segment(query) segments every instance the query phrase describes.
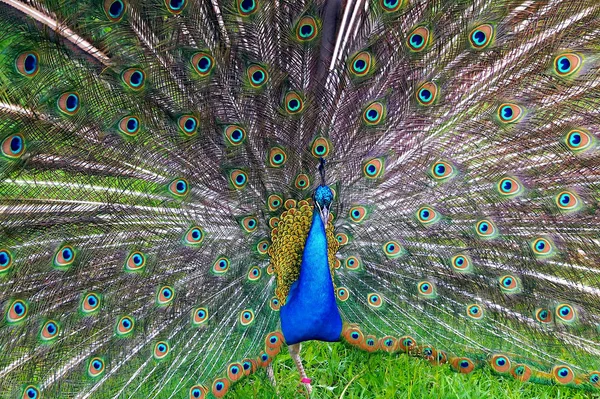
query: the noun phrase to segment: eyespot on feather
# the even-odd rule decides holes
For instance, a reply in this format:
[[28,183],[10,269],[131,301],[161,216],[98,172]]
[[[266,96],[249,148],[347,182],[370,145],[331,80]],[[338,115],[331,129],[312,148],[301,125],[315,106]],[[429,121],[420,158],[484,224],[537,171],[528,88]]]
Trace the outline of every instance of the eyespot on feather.
[[336,293],[337,299],[343,302],[347,301],[349,298],[349,294],[350,296],[348,289],[344,287],[339,287],[336,289]]
[[434,163],[431,167],[430,171],[430,175],[436,180],[441,181],[445,181],[455,176],[455,169],[451,163],[444,161],[439,161]]
[[426,206],[419,208],[416,214],[418,220],[421,224],[425,225],[431,225],[435,223],[440,220],[440,216],[433,208]]
[[6,310],[6,314],[5,319],[8,324],[16,324],[20,322],[24,321],[28,314],[29,305],[25,301],[20,299],[16,299],[8,303]]
[[375,101],[366,106],[362,114],[362,120],[365,125],[370,126],[376,126],[380,124],[384,119],[386,115],[386,109],[385,104],[379,101]]
[[437,97],[438,93],[438,89],[437,85],[433,82],[426,82],[417,89],[416,98],[419,104],[426,106],[430,105],[434,103]]
[[139,133],[141,126],[140,119],[136,116],[131,115],[122,118],[119,122],[118,127],[119,132],[129,137],[134,137]]
[[345,261],[345,267],[350,270],[357,270],[360,268],[361,264],[360,260],[355,256],[349,256]]
[[404,0],[379,0],[379,4],[383,11],[387,13],[392,13],[397,11],[403,6],[404,2]]
[[88,362],[87,372],[88,376],[92,378],[96,378],[100,376],[104,373],[105,369],[105,363],[103,359],[99,357],[92,357]]
[[203,52],[198,52],[191,56],[190,62],[195,72],[202,78],[206,77],[210,75],[214,67],[214,59],[209,53]]
[[122,337],[126,337],[131,335],[134,329],[135,324],[134,319],[130,316],[121,316],[117,321],[116,328],[116,332],[117,336]]
[[484,219],[477,222],[475,227],[476,233],[479,237],[486,239],[493,238],[497,235],[497,230],[494,224],[490,219]]
[[230,182],[233,188],[239,190],[244,188],[248,182],[248,176],[246,172],[240,169],[234,169],[229,173]]
[[478,320],[482,319],[484,316],[484,311],[481,305],[476,304],[472,304],[467,306],[466,311],[467,316],[471,318],[471,319]]
[[205,234],[201,227],[197,226],[193,226],[188,229],[184,236],[184,244],[191,246],[197,246],[201,244],[205,238]]
[[489,361],[490,365],[494,371],[504,374],[509,372],[511,369],[511,364],[510,359],[506,356],[502,354],[494,354]]
[[7,249],[5,248],[0,248],[0,275],[1,275],[8,272],[12,268],[13,262],[13,256],[11,252]]
[[193,136],[197,133],[199,125],[199,121],[195,116],[190,114],[179,116],[178,121],[178,126],[181,132],[186,136]]
[[428,46],[430,39],[430,32],[428,28],[424,26],[419,26],[412,31],[408,36],[407,43],[408,48],[413,52],[420,52],[424,50]]
[[349,211],[349,216],[353,223],[359,223],[363,222],[368,215],[368,212],[366,207],[360,205],[356,205],[356,206],[351,207]]
[[80,305],[81,312],[85,315],[89,315],[99,310],[101,306],[101,296],[93,291],[83,295]]
[[42,326],[40,330],[39,336],[42,342],[49,343],[55,340],[59,336],[60,330],[60,325],[56,321],[52,320],[47,320]]
[[248,67],[247,71],[247,75],[248,81],[251,87],[255,89],[261,88],[265,84],[267,83],[269,77],[268,73],[266,69],[260,65],[255,64]]
[[189,393],[189,399],[206,399],[207,397],[208,389],[205,387],[201,385],[195,385],[190,388]]
[[451,262],[452,268],[457,272],[462,273],[466,273],[472,271],[472,263],[470,259],[467,255],[461,253],[456,255],[452,257]]
[[549,309],[543,308],[537,308],[535,312],[535,317],[538,322],[543,323],[551,323],[552,321],[552,313]]
[[555,315],[558,321],[561,321],[568,324],[572,323],[576,321],[576,312],[574,307],[569,304],[563,303],[556,306]]
[[316,38],[319,32],[319,27],[317,23],[316,19],[311,16],[304,16],[297,23],[295,31],[296,35],[296,39],[301,42],[309,42]]
[[304,108],[304,101],[302,97],[295,91],[291,91],[286,94],[284,98],[284,110],[290,115],[294,115],[298,114],[302,112]]
[[552,374],[556,382],[563,385],[571,383],[574,380],[575,376],[572,369],[565,365],[555,365],[552,370]]
[[513,294],[521,292],[521,283],[519,278],[513,275],[505,275],[499,278],[499,284],[502,291],[506,294]]
[[594,139],[592,135],[588,132],[582,129],[571,129],[565,137],[565,143],[570,150],[576,153],[583,152],[590,149],[594,143]]
[[170,347],[167,341],[158,341],[154,346],[153,353],[153,357],[157,360],[161,360],[165,359],[168,355],[170,351]]
[[268,166],[276,168],[282,167],[286,163],[287,159],[287,155],[285,151],[280,147],[274,147],[269,150],[268,159]]
[[218,378],[213,381],[212,388],[212,394],[217,398],[221,398],[225,396],[228,391],[230,383],[228,382],[230,381],[225,378]]
[[532,371],[530,367],[523,364],[517,364],[515,365],[514,365],[510,372],[513,377],[518,380],[525,382],[529,380],[532,374]]
[[36,52],[28,51],[29,52],[24,52],[18,55],[15,60],[15,68],[19,74],[29,78],[32,78],[37,75],[40,69],[39,64],[39,56]]
[[158,306],[166,306],[170,304],[173,300],[175,296],[175,292],[173,288],[169,286],[163,286],[157,290],[156,298],[156,302]]
[[523,109],[519,106],[515,104],[508,103],[504,103],[499,106],[497,113],[498,118],[501,123],[506,124],[514,123],[518,121],[523,115]]
[[67,92],[62,94],[58,97],[57,104],[58,109],[64,114],[71,116],[75,115],[80,109],[80,98],[78,92]]
[[504,197],[511,198],[518,196],[522,191],[522,186],[520,182],[515,178],[507,176],[498,181],[497,188],[498,193]]
[[233,146],[237,146],[241,144],[245,141],[246,137],[246,133],[245,129],[238,125],[232,124],[234,125],[227,125],[224,129],[224,135],[226,139],[226,144]]
[[237,8],[237,9],[241,16],[246,17],[247,17],[253,14],[258,10],[258,6],[259,6],[258,0],[236,0]]
[[451,358],[450,363],[450,364],[454,370],[460,373],[465,374],[471,373],[474,370],[475,366],[472,360],[468,358],[464,357],[459,357],[457,358]]
[[226,257],[218,257],[213,264],[212,271],[216,274],[222,274],[226,273],[229,269],[230,265],[230,260]]
[[553,65],[554,65],[554,71],[557,75],[561,77],[565,77],[570,76],[576,73],[580,68],[582,64],[582,57],[577,54],[573,53],[563,53],[555,57]]
[[76,257],[76,253],[73,247],[70,245],[65,244],[58,248],[53,259],[53,265],[56,269],[63,270],[67,270],[74,262]]
[[250,233],[254,232],[257,229],[258,225],[258,221],[256,217],[252,216],[247,216],[241,220],[241,225],[245,232]]
[[433,299],[437,297],[437,291],[435,285],[430,281],[424,280],[426,281],[422,281],[417,284],[417,290],[420,297],[426,299]]
[[489,46],[492,42],[494,34],[494,27],[489,24],[483,24],[471,30],[469,34],[469,40],[471,47],[477,50],[481,50]]
[[121,80],[125,83],[127,87],[134,91],[139,91],[143,89],[145,83],[146,75],[142,69],[133,67],[135,68],[129,68],[125,70],[121,73]]
[[12,159],[17,159],[21,157],[25,153],[26,147],[25,139],[23,135],[19,133],[8,136],[2,141],[1,150],[2,155],[7,158]]
[[323,137],[317,137],[313,142],[311,148],[311,152],[314,157],[319,159],[321,158],[325,158],[331,153],[332,145],[330,141]]
[[297,189],[299,189],[303,190],[309,188],[311,183],[308,175],[303,173],[299,173],[301,174],[298,174],[295,180],[294,185]]
[[200,307],[193,310],[192,315],[192,324],[197,327],[205,323],[208,319],[209,314],[207,308],[203,307]]
[[142,252],[138,251],[133,251],[129,255],[125,264],[125,271],[132,272],[141,271],[145,267],[146,263],[146,256]]
[[254,322],[255,318],[254,312],[250,309],[246,309],[241,312],[240,313],[239,318],[239,322],[243,327],[247,327],[248,326]]
[[348,64],[348,68],[350,73],[352,77],[357,78],[364,78],[372,72],[374,64],[374,57],[370,52],[366,51],[362,51],[354,55]]
[[22,399],[40,399],[41,397],[40,391],[39,388],[33,385],[28,385],[23,389]]
[[580,204],[580,201],[576,194],[571,191],[566,190],[561,192],[556,196],[555,201],[556,204],[561,211],[567,211],[565,212],[573,211],[579,208]]
[[176,15],[180,14],[185,8],[187,4],[187,0],[164,0],[165,2],[166,7],[169,12]]
[[383,304],[383,300],[381,295],[377,293],[371,293],[367,295],[367,304],[373,308],[381,308]]
[[124,16],[127,9],[127,5],[124,1],[120,0],[104,0],[103,7],[105,13],[108,19],[112,22],[117,22],[121,21]]
[[374,158],[367,161],[363,164],[363,175],[368,179],[377,179],[383,176],[384,172],[384,160],[381,158]]

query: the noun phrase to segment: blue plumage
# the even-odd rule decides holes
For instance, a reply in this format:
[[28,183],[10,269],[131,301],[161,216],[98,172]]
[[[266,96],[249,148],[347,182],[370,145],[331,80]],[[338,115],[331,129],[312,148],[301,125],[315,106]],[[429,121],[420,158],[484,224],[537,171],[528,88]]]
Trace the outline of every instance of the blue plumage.
[[314,212],[311,227],[305,245],[300,268],[300,277],[291,287],[286,303],[280,310],[281,326],[285,341],[289,345],[309,340],[338,341],[340,337],[342,328],[342,322],[336,302],[333,286],[328,263],[327,248],[327,242],[324,225],[318,212]]

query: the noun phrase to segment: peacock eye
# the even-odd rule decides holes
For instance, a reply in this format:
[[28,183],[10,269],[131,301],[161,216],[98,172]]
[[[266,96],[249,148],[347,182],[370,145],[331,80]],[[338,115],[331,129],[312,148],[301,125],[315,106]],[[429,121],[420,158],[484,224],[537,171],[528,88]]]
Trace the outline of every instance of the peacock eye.
[[239,169],[235,169],[230,172],[229,176],[231,184],[235,189],[239,190],[245,187],[248,181],[248,177],[247,173],[243,170]]
[[296,38],[301,42],[308,42],[313,40],[318,34],[318,26],[316,21],[314,17],[308,16],[304,16],[306,17],[301,18],[297,25],[296,30]]
[[1,152],[4,157],[15,160],[21,157],[25,153],[26,147],[24,138],[22,134],[18,133],[9,136],[3,140],[0,149]]
[[403,2],[400,0],[380,0],[379,3],[381,7],[385,12],[390,13],[394,12],[399,10],[402,5]]
[[298,114],[302,112],[304,108],[304,101],[302,97],[296,91],[291,91],[286,94],[284,98],[284,109],[289,115],[293,115]]
[[249,16],[253,14],[257,11],[258,7],[258,3],[257,0],[236,0],[238,11],[241,15],[245,17]]
[[582,59],[579,55],[572,53],[565,53],[557,56],[554,61],[554,69],[557,75],[564,77],[571,75],[578,71],[582,63]]
[[367,51],[363,51],[358,53],[350,60],[349,65],[349,70],[352,78],[362,78],[367,76],[373,70],[374,58],[372,54]]
[[167,10],[173,14],[180,14],[183,10],[187,4],[187,0],[165,0],[165,5],[166,3]]
[[590,148],[593,143],[593,136],[589,133],[581,129],[573,129],[567,133],[565,139],[565,143],[571,151],[576,152],[574,153],[582,152]]
[[417,99],[418,103],[425,106],[430,105],[434,103],[437,97],[438,93],[438,89],[436,84],[432,82],[427,82],[418,88],[417,93]]
[[500,105],[497,112],[500,122],[504,124],[508,124],[516,122],[522,118],[523,114],[523,108],[515,104],[506,103]]
[[367,106],[364,110],[362,115],[362,119],[364,123],[368,126],[374,126],[378,125],[385,119],[386,113],[386,109],[385,104],[379,101],[375,101]]
[[156,300],[156,304],[159,306],[165,306],[169,304],[173,301],[175,294],[173,287],[167,286],[162,286],[157,292]]
[[263,86],[268,80],[268,73],[266,69],[260,65],[251,65],[247,70],[248,81],[251,87],[257,89]]
[[313,142],[311,147],[311,151],[312,155],[316,158],[326,158],[330,154],[332,147],[330,141],[323,137],[317,137]]
[[268,156],[268,162],[269,166],[278,168],[283,166],[286,163],[287,159],[287,155],[285,151],[280,147],[274,147],[270,149]]
[[489,24],[484,24],[475,28],[470,32],[469,36],[469,40],[471,45],[474,49],[479,50],[483,49],[489,46],[492,41],[494,30],[493,26]]
[[426,48],[429,41],[430,37],[429,29],[423,26],[421,26],[413,30],[408,36],[407,45],[410,50],[414,52],[421,52]]
[[214,65],[214,61],[213,57],[209,54],[205,52],[198,52],[193,55],[190,60],[191,65],[196,73],[202,78],[206,77],[210,74],[213,69]]
[[15,67],[18,73],[26,77],[31,78],[35,76],[39,71],[39,57],[37,53],[33,52],[25,52],[16,57],[15,63]]

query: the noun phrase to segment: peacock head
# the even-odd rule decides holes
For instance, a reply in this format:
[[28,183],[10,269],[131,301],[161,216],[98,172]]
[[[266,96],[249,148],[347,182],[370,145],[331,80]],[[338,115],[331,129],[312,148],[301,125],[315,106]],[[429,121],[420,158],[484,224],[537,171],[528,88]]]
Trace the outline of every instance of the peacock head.
[[333,200],[333,193],[331,189],[326,185],[321,185],[317,187],[314,193],[313,198],[315,205],[318,209],[322,220],[324,225],[328,225],[327,224],[329,217],[329,213],[331,204]]

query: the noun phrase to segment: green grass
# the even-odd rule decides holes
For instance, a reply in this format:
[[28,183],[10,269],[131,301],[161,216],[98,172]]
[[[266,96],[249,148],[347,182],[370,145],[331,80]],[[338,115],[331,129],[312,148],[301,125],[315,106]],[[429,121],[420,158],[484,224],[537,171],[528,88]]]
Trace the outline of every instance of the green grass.
[[[563,386],[526,383],[492,374],[487,368],[479,369],[468,375],[463,375],[452,371],[448,365],[435,367],[423,360],[403,355],[391,355],[384,353],[368,354],[338,343],[332,344],[317,342],[304,343],[301,353],[308,376],[312,379],[313,391],[311,398],[337,398],[341,399],[362,398],[440,398],[506,398],[567,399],[600,398],[600,394]],[[277,388],[272,387],[263,369],[234,385],[227,397],[236,398],[301,398],[308,397],[299,388],[299,375],[285,347],[273,363]]]

